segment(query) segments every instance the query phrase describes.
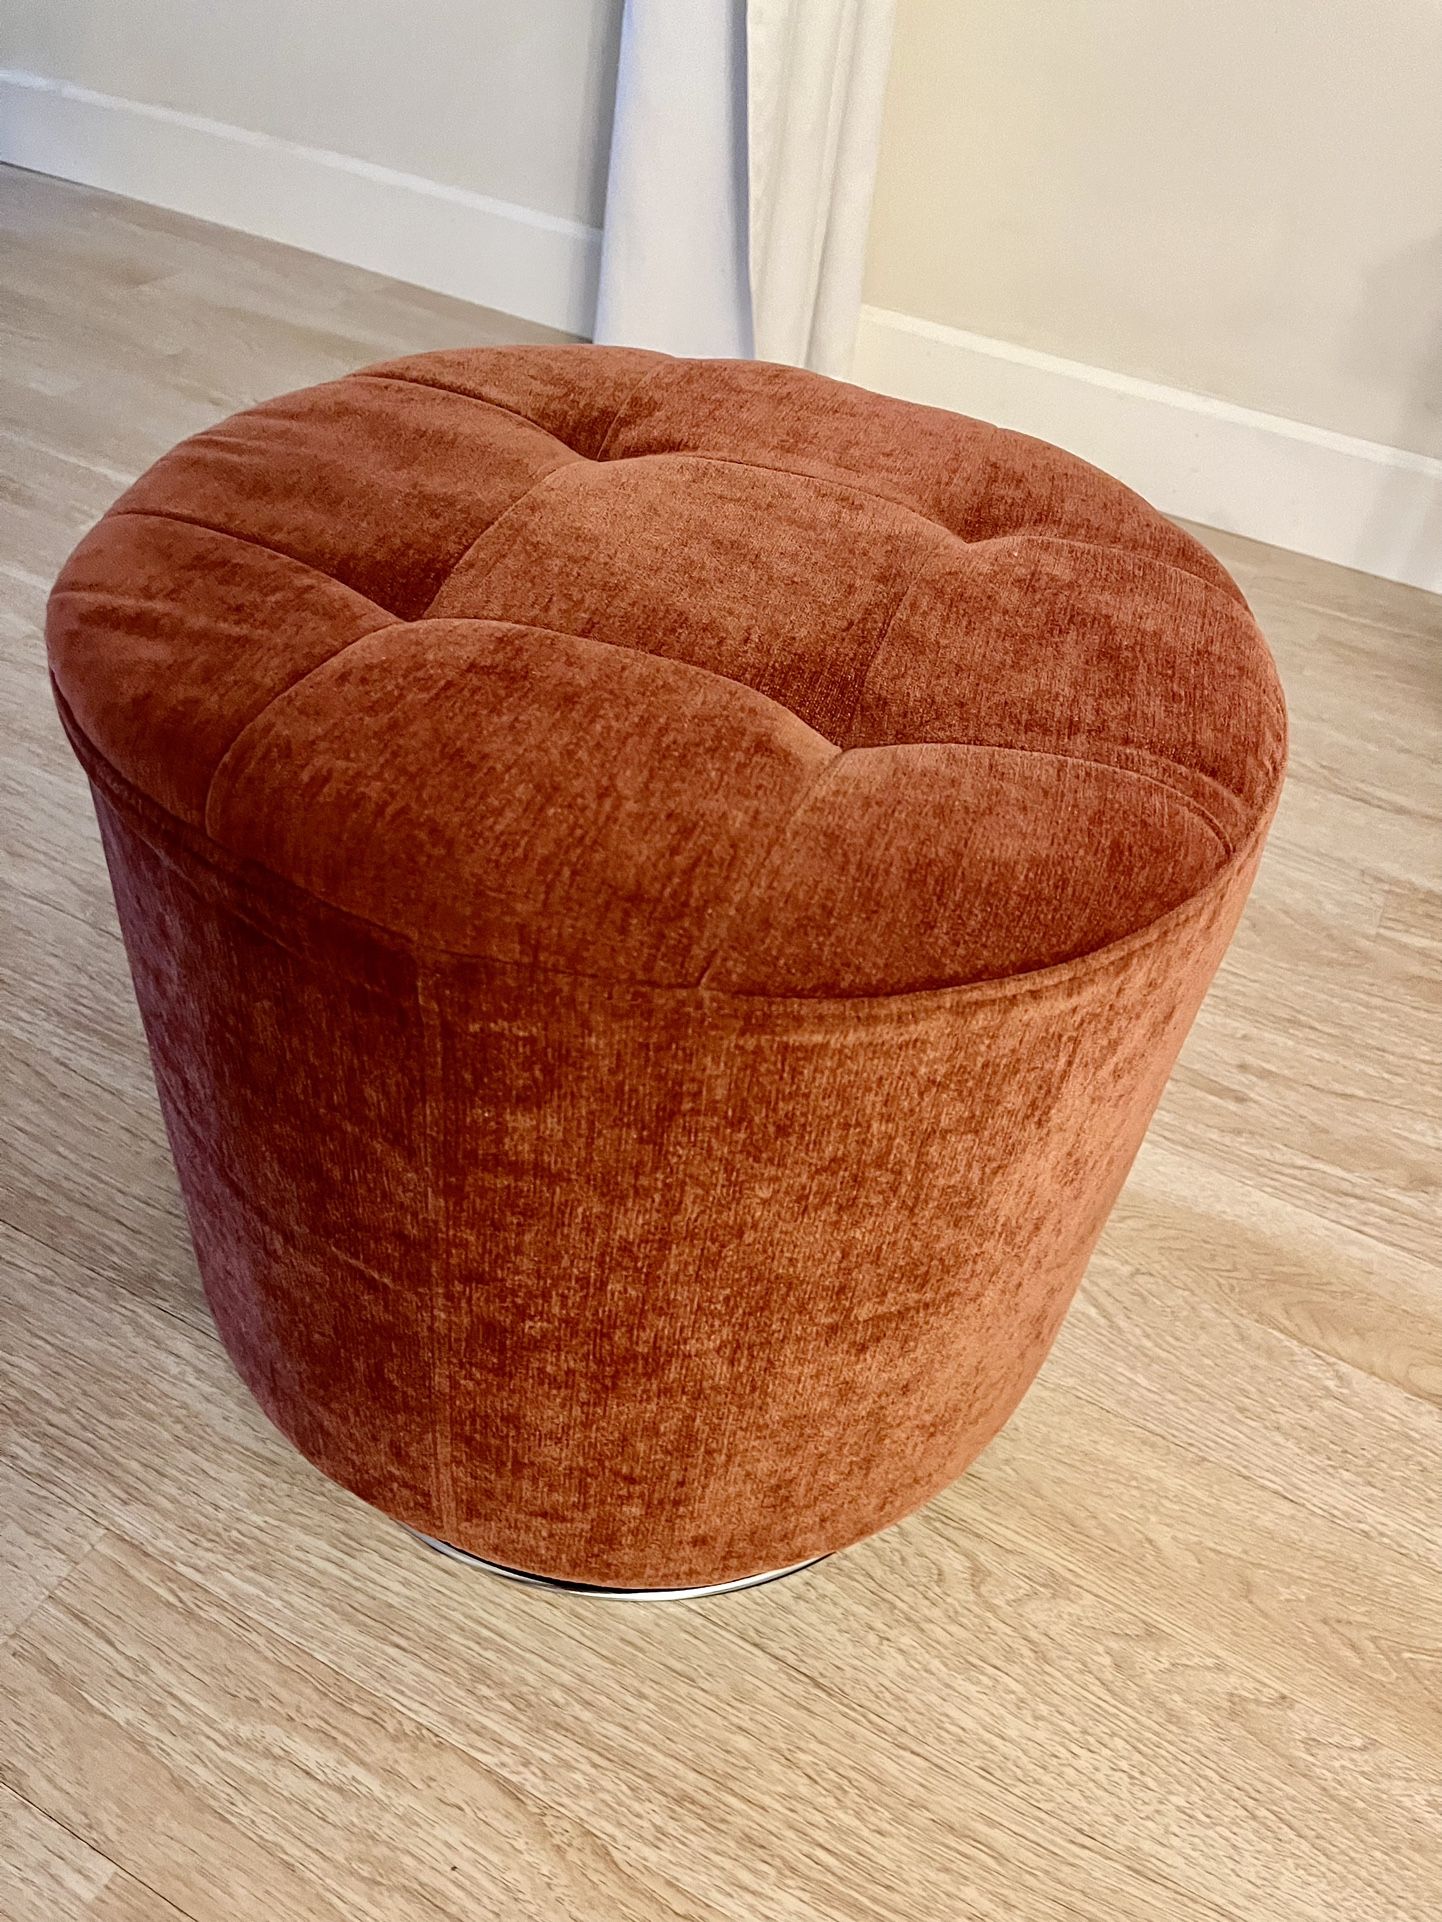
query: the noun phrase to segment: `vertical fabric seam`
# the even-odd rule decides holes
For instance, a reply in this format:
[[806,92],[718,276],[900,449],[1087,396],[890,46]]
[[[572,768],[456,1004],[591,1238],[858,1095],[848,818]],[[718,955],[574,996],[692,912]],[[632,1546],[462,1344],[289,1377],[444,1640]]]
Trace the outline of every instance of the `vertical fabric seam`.
[[451,1398],[449,1320],[452,1286],[448,1205],[443,1172],[444,1124],[444,1050],[440,1017],[430,985],[430,965],[418,957],[415,964],[416,1000],[422,1029],[423,1161],[427,1171],[427,1200],[436,1249],[430,1289],[430,1379],[433,1495],[440,1514],[443,1538],[453,1543],[456,1531],[457,1506],[452,1467]]

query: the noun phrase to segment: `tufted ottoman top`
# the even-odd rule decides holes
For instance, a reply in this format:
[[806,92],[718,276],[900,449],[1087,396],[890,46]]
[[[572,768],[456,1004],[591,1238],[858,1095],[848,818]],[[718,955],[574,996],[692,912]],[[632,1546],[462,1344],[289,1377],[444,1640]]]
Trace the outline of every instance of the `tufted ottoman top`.
[[121,779],[224,850],[417,945],[586,975],[752,996],[868,996],[976,982],[1067,962],[1140,932],[1205,889],[1260,833],[1279,779],[1285,725],[1271,661],[1238,590],[1214,558],[1119,484],[1044,443],[780,367],[583,347],[446,352],[392,363],[255,408],[191,439],[143,476],[77,549],[56,587],[48,629],[55,679],[75,730]]

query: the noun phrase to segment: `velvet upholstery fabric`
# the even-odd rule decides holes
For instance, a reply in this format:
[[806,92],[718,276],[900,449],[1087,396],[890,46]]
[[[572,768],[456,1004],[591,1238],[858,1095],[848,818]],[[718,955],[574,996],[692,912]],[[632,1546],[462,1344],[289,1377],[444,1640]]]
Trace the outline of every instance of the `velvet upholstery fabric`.
[[908,1513],[958,1474],[1009,1416],[1047,1351],[1246,897],[1281,781],[1286,720],[1270,657],[1238,590],[1213,557],[1117,483],[1046,444],[785,368],[579,347],[440,353],[385,365],[251,410],[185,442],[138,481],[80,545],[54,588],[47,633],[60,713],[93,785],[125,939],[207,1293],[229,1352],[266,1412],[322,1470],[405,1522],[497,1561],[574,1580],[634,1587],[719,1582],[844,1546]]

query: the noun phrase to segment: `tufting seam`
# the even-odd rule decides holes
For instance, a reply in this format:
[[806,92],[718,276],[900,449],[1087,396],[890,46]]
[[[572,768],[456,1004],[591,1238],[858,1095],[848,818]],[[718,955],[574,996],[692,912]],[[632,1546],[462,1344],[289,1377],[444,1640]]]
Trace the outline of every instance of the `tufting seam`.
[[[1252,816],[1248,834],[1225,864],[1194,895],[1142,927],[1087,953],[1017,975],[957,981],[932,987],[851,994],[772,994],[706,989],[710,1006],[749,1009],[844,1013],[844,1020],[915,1021],[943,1008],[1016,999],[1064,989],[1162,941],[1175,926],[1205,913],[1221,894],[1229,874],[1262,845],[1281,790],[1278,780]],[[337,922],[380,940],[391,952],[462,967],[480,967],[511,978],[543,977],[583,988],[653,997],[684,996],[700,992],[695,984],[653,982],[537,961],[516,962],[470,950],[449,949],[334,904],[274,870],[232,853],[224,843],[206,836],[207,845],[189,856],[226,880],[233,890],[253,868],[291,892],[320,923]],[[115,769],[80,728],[52,676],[52,688],[63,727],[90,779],[131,832],[137,833],[186,887],[196,889],[194,875],[175,858],[169,836],[197,833]],[[298,952],[241,898],[230,900],[230,909],[289,952]]]
[[[669,664],[746,692],[836,750],[836,759],[846,752],[889,752],[899,748],[930,747],[1005,753],[1076,762],[1130,778],[1148,781],[1170,793],[1214,834],[1227,856],[1233,851],[1231,840],[1219,822],[1193,798],[1163,778],[1098,757],[1020,744],[981,741],[901,741],[842,744],[832,741],[787,705],[756,687],[704,665],[654,653],[628,643],[527,622],[471,615],[442,617],[476,625],[495,625],[543,635],[548,634]],[[252,729],[258,726],[276,704],[328,669],[359,643],[417,623],[391,619],[356,635],[269,697],[264,706],[239,729],[218,760],[207,786],[202,818],[209,834],[212,796],[226,766]],[[1170,762],[1180,772],[1211,778],[1184,763]],[[1224,791],[1245,805],[1245,797],[1224,786]],[[899,607],[915,583],[909,583],[898,600]]]
[[344,655],[362,642],[414,624],[408,620],[392,618],[353,636],[322,661],[318,662],[271,695],[262,707],[241,726],[218,759],[207,784],[202,811],[202,819],[206,833],[217,839],[211,826],[211,809],[216,787],[228,763],[251,731],[261,723],[276,705],[317,675],[329,668]]
[[[1168,569],[1249,612],[1245,597],[1234,582],[1217,581],[1194,570],[1128,546],[1053,533],[1041,528],[1017,528],[1001,534],[967,537],[943,520],[895,495],[863,485],[860,475],[848,480],[831,482],[913,513],[969,546],[1026,538],[1050,540],[1103,553],[1116,554]],[[641,375],[615,409],[594,455],[585,455],[571,441],[520,410],[436,380],[375,369],[357,369],[341,378],[422,387],[485,406],[531,427],[585,460],[606,461],[610,439],[634,400],[648,384],[675,365],[676,356],[662,356],[662,364]],[[773,460],[743,459],[700,448],[674,448],[655,451],[792,475],[799,479],[831,480]],[[948,501],[967,458],[965,448],[959,452],[941,489],[941,498]],[[986,421],[975,424],[1007,434]]]
[[[1250,616],[1250,610],[1239,588],[1234,590],[1189,568],[1138,547],[1058,533],[1041,526],[1020,526],[1000,533],[971,536],[962,533],[934,513],[899,496],[865,484],[849,470],[839,469],[834,474],[816,473],[767,458],[741,458],[697,447],[671,447],[639,452],[622,458],[638,460],[671,458],[698,460],[761,472],[781,474],[881,502],[919,520],[968,549],[1032,541],[1067,546],[1111,556],[1176,574]],[[960,456],[942,491],[951,490],[961,466]]]
[[[473,537],[445,575],[425,609],[413,618],[421,620],[433,618],[431,610],[453,582],[456,575],[479,545],[493,534],[535,494],[556,477],[572,470],[573,462],[562,461],[528,486],[493,519]],[[576,454],[576,462],[585,463],[588,457]],[[488,618],[484,616],[463,616],[459,618]],[[488,577],[483,574],[480,585]]]
[[854,726],[862,705],[871,673],[884,647],[896,619],[918,585],[922,570],[918,567],[912,573],[896,597],[882,625],[874,645],[857,679],[855,695],[843,725],[837,730],[843,742]]
[[580,459],[588,458],[569,441],[527,414],[481,395],[468,393],[440,381],[424,380],[414,376],[360,369],[343,376],[346,380],[361,380],[420,388],[447,394],[455,399],[484,406],[535,429],[537,433],[566,448]]
[[1255,623],[1255,618],[1240,588],[1233,589],[1178,563],[1136,548],[1066,535],[1043,529],[1020,529],[1006,533],[983,536],[966,544],[971,546],[1004,545],[1025,539],[1115,556],[1178,575],[1209,594],[1221,598],[1227,605]]
[[300,556],[235,530],[215,526],[196,517],[175,511],[150,508],[129,508],[118,505],[109,510],[104,519],[150,519],[190,527],[252,548],[297,566],[375,608],[376,612],[398,622],[405,617],[331,573]]
[[[865,497],[885,502],[921,519],[969,547],[1023,540],[1042,540],[1122,557],[1175,572],[1250,616],[1247,599],[1234,581],[1217,581],[1177,563],[1129,546],[1055,533],[1045,529],[1023,527],[992,535],[968,537],[934,514],[894,495],[864,485],[859,476],[840,481],[767,459],[744,459],[699,448],[660,449],[650,457],[673,455],[785,474],[847,489]],[[482,406],[529,426],[580,458],[599,463],[608,459],[607,448],[620,420],[644,387],[675,365],[675,357],[663,356],[662,365],[650,369],[636,381],[615,410],[594,455],[586,455],[568,439],[519,410],[480,395],[471,394],[440,381],[423,380],[414,376],[362,368],[340,378],[423,388]],[[965,462],[965,449],[957,457],[942,488],[942,497],[948,500]],[[256,546],[310,566],[298,557],[254,540]],[[134,513],[149,511],[118,508],[111,512]],[[157,517],[185,520],[190,517],[171,514]],[[221,534],[229,530],[210,528]]]
[[[919,520],[968,548],[1007,545],[1027,541],[1066,546],[1109,555],[1177,574],[1254,620],[1241,588],[1212,580],[1191,569],[1138,548],[1061,534],[1044,528],[1024,527],[973,538],[961,533],[936,515],[893,494],[863,485],[858,477],[814,473],[765,458],[742,459],[701,448],[677,447],[626,457],[694,459],[761,472],[778,473],[879,501]],[[477,395],[467,394],[443,383],[359,370],[342,378],[424,388],[487,407],[531,427],[578,459],[598,464],[607,460],[606,448],[623,414],[642,389],[670,367],[668,362],[650,370],[635,383],[615,411],[594,457],[583,453],[572,442],[519,411]],[[118,507],[110,509],[111,516],[166,519],[240,541],[304,567],[345,588],[350,585],[287,550],[174,511]],[[943,489],[950,492],[962,465],[960,456]],[[399,609],[384,608],[402,619]],[[450,572],[465,559],[463,552]]]
[[[786,704],[749,683],[701,664],[599,636],[515,619],[479,614],[434,617],[439,621],[503,628],[573,640],[664,664],[740,690],[834,750],[839,746]],[[226,750],[221,761],[228,757],[246,732],[263,720],[270,708],[332,665],[359,643],[399,629],[421,625],[426,617],[415,620],[392,619],[355,636],[272,696],[260,711],[249,719]]]
[[[849,745],[845,751],[853,754],[888,753],[903,749],[919,747],[1014,755],[1039,760],[1048,760],[1095,768],[1109,774],[1155,786],[1174,798],[1179,805],[1207,828],[1218,842],[1224,857],[1229,859],[1235,851],[1234,843],[1220,822],[1190,794],[1161,776],[1092,755],[1069,752],[1065,750],[972,740],[968,741],[913,741]],[[1180,762],[1166,762],[1180,773],[1197,774],[1210,781],[1211,777]],[[1217,782],[1231,798],[1246,806],[1245,798]]]
[[[533,483],[474,538],[453,565],[425,610],[418,616],[402,616],[309,561],[253,537],[213,525],[193,517],[168,510],[117,507],[111,508],[109,518],[151,519],[186,526],[250,547],[301,568],[369,606],[384,618],[374,627],[354,636],[334,653],[276,692],[261,710],[243,725],[229,744],[217,764],[207,788],[204,817],[208,820],[211,791],[225,761],[249,729],[262,719],[270,706],[300,685],[311,675],[328,666],[352,645],[392,626],[408,625],[412,620],[431,618],[430,609],[478,543],[491,533],[533,493],[558,474],[566,471],[570,463],[563,462]],[[866,685],[890,630],[908,598],[918,584],[918,576],[914,575],[902,591],[887,617],[867,665],[862,674],[855,702],[840,733],[844,736],[854,725],[866,693]],[[677,661],[681,665],[688,666],[715,679],[746,690],[791,716],[831,745],[840,747],[841,743],[833,742],[784,703],[767,694],[752,684],[698,663]],[[650,650],[629,642],[612,641],[599,636],[545,626],[521,620],[501,620],[499,624],[528,628],[539,633],[557,633],[569,638],[585,640],[597,645],[614,647],[664,660],[678,660],[678,657],[655,654]],[[989,747],[1013,751],[1046,753],[1051,750],[1034,750],[1018,744],[979,742],[929,742],[907,741],[878,743],[846,743],[855,747],[875,747],[921,745]],[[990,537],[996,541],[1026,539],[1045,539],[1064,544],[1091,547],[1097,550],[1130,554],[1130,549],[1106,549],[1095,543],[1071,541],[1067,536],[1034,535]],[[1191,803],[1204,821],[1229,845],[1225,835],[1215,820],[1195,803]],[[443,618],[486,621],[498,618],[482,614],[447,616]],[[1179,762],[1172,762],[1179,770],[1209,779],[1202,770]],[[1273,697],[1280,722],[1285,726],[1285,705],[1275,693]],[[1254,619],[1244,602],[1233,603],[1247,619]],[[1154,561],[1149,556],[1133,556],[1157,566],[1170,567],[1170,563]],[[1219,781],[1225,792],[1244,802],[1246,798]],[[1205,587],[1207,583],[1181,569],[1173,569]],[[1119,767],[1117,763],[1095,760],[1095,765],[1108,768]],[[946,532],[950,532],[936,522],[928,522]],[[729,458],[702,455],[697,457],[724,459]],[[348,378],[372,378],[370,376],[353,375]],[[562,447],[569,445],[552,435]],[[637,387],[653,376],[647,374]],[[586,456],[577,454],[577,460],[586,460]],[[749,463],[728,462],[733,465],[745,465]],[[79,593],[86,590],[75,589],[70,591]],[[1163,780],[1160,785],[1171,786]]]
[[612,436],[625,413],[644,388],[674,365],[674,357],[666,356],[660,366],[651,368],[634,383],[616,409],[598,446],[597,452],[593,458],[599,463],[609,458],[606,452]]
[[895,509],[909,518],[920,520],[938,534],[967,545],[983,544],[968,541],[933,515],[900,496],[866,486],[848,470],[838,469],[833,473],[815,472],[763,458],[743,459],[701,448],[673,447],[639,452],[617,458],[637,461],[663,459],[694,460],[761,473],[778,474],[878,502]]
[[908,747],[953,747],[971,751],[1014,753],[1034,758],[1094,767],[1119,777],[1142,782],[1167,794],[1208,832],[1219,846],[1223,872],[1237,850],[1217,823],[1187,795],[1162,779],[1087,756],[1024,748],[991,749],[987,744],[971,742],[953,743],[909,742],[842,748],[812,779],[787,814],[759,860],[754,863],[724,908],[716,943],[694,988],[707,989],[712,974],[724,957],[741,908],[755,896],[763,880],[776,861],[792,828],[817,797],[845,756],[869,753],[890,753]]
[[644,386],[674,363],[674,357],[662,355],[662,366],[651,368],[635,382],[618,405],[609,422],[594,455],[587,455],[572,442],[527,414],[481,395],[473,394],[439,381],[424,380],[412,375],[389,373],[368,369],[356,370],[342,378],[368,380],[420,387],[448,394],[457,399],[483,405],[534,428],[581,458],[599,462],[605,459],[605,448],[622,415]]
[[736,885],[721,912],[715,942],[701,972],[692,986],[698,989],[705,989],[713,971],[725,953],[739,910],[752,896],[779,853],[792,827],[829,779],[849,750],[839,747],[833,757],[812,775],[791,807],[786,812],[763,852],[749,867],[745,877]]

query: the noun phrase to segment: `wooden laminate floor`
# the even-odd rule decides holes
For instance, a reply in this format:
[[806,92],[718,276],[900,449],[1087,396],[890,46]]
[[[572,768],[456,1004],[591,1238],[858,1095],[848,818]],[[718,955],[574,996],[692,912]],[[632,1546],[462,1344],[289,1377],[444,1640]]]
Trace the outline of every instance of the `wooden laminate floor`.
[[312,1471],[269,1429],[228,1368],[201,1304],[84,787],[49,708],[39,635],[46,587],[71,544],[136,472],[177,438],[237,406],[391,352],[539,332],[366,274],[97,194],[18,173],[0,174],[0,1353],[0,1912],[6,1922],[436,1922],[436,1918],[673,1922],[1419,1922],[1442,1916],[1442,1305],[1438,1119],[1442,1012],[1442,603],[1423,594],[1217,536],[1275,644],[1295,720],[1294,771],[1256,895],[1054,1354],[1014,1422],[961,1483],[911,1522],[801,1578],[743,1596],[649,1611],[527,1593],[443,1563]]

